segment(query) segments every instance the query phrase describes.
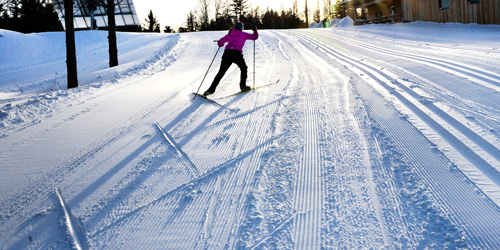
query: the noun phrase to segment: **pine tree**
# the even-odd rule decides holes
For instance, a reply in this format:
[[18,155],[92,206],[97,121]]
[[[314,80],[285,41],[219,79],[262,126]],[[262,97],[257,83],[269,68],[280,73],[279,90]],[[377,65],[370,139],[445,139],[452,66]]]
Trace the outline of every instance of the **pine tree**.
[[148,32],[160,32],[160,25],[157,19],[154,15],[151,9],[146,19],[145,18],[146,24],[145,31]]
[[186,22],[187,26],[186,31],[188,32],[192,32],[196,31],[197,27],[196,21],[196,17],[194,11],[190,11],[187,18]]
[[12,30],[26,33],[52,31],[59,31],[63,30],[61,23],[52,3],[41,0],[9,0],[11,1],[6,1],[0,4],[0,28]]
[[241,19],[246,13],[246,9],[248,8],[247,1],[248,0],[232,0],[231,6],[235,14],[234,18],[236,19],[234,20],[241,20]]

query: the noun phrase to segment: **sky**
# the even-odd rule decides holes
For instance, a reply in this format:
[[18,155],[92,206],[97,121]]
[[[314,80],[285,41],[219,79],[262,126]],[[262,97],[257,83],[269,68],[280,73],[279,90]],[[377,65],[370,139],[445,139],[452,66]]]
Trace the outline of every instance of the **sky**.
[[[185,26],[185,22],[190,11],[195,9],[199,0],[183,0],[181,5],[178,0],[133,0],[139,19],[143,24],[145,23],[144,19],[145,19],[150,10],[152,10],[154,15],[159,20],[162,30],[168,25],[177,30],[178,27]],[[265,9],[268,7],[279,11],[283,2],[285,9],[290,9],[293,4],[293,0],[248,0],[249,5],[255,6],[259,6],[261,10]],[[304,0],[298,0],[299,11],[304,11]],[[310,8],[314,6],[315,8],[317,1],[309,0],[309,4]],[[213,12],[209,14],[213,15]]]

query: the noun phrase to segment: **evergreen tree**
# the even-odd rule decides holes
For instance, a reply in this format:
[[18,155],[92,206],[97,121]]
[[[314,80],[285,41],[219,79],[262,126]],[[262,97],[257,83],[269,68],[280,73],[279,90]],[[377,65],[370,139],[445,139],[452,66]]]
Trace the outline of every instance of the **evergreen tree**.
[[197,27],[196,16],[194,12],[195,11],[190,11],[187,18],[186,22],[187,26],[186,31],[189,32],[193,32],[197,30]]
[[44,0],[9,0],[1,4],[0,9],[0,28],[12,30],[26,33],[52,31],[61,31],[63,28],[56,12],[53,4]]
[[154,15],[151,9],[146,19],[145,18],[146,24],[146,25],[144,29],[145,32],[160,32],[160,25],[157,19]]
[[235,15],[234,17],[236,21],[241,20],[241,19],[246,13],[246,9],[248,8],[247,4],[247,0],[232,0],[231,6],[233,10]]

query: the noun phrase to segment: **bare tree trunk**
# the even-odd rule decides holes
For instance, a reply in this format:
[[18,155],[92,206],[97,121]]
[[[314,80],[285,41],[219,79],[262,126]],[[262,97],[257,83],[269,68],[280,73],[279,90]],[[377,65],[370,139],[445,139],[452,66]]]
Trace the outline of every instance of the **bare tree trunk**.
[[306,27],[309,27],[310,23],[309,25],[309,11],[308,4],[307,0],[305,0],[305,15],[306,23]]
[[107,4],[108,24],[108,31],[109,53],[109,66],[111,67],[118,66],[118,55],[116,39],[116,29],[115,14],[114,9],[115,5],[114,4],[114,0],[107,0]]
[[64,0],[65,14],[66,39],[67,69],[67,79],[68,89],[78,87],[77,67],[77,63],[75,43],[74,27],[73,18],[73,0]]

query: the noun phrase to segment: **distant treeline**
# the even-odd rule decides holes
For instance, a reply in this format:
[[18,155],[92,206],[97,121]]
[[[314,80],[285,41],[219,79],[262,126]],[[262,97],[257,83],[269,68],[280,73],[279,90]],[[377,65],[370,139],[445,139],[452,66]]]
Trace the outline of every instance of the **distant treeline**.
[[[254,25],[261,29],[282,29],[303,28],[308,26],[311,22],[320,23],[322,16],[326,21],[335,18],[333,17],[341,18],[345,16],[345,11],[341,11],[338,7],[338,3],[342,0],[323,0],[324,8],[320,9],[319,0],[314,11],[309,9],[307,0],[305,0],[304,10],[300,11],[296,0],[294,2],[293,7],[286,11],[283,6],[279,12],[272,9],[261,10],[258,6],[254,8],[248,6],[247,0],[198,0],[198,4],[195,9],[189,12],[184,27],[179,28],[179,32],[207,31],[208,30],[227,30],[237,21],[243,22],[249,30]],[[63,27],[59,19],[54,6],[49,0],[0,0],[0,29],[5,29],[17,31],[25,33],[53,31],[62,31]],[[151,10],[145,20],[144,26],[124,27],[117,27],[117,30],[123,31],[146,32],[160,32],[160,25]],[[163,31],[168,33],[174,32],[169,26],[165,26]]]
[[[316,0],[316,7],[313,12],[309,7],[308,0],[305,0],[304,8],[300,11],[296,0],[294,0],[293,7],[286,11],[283,6],[279,12],[272,9],[261,10],[258,6],[253,8],[248,5],[247,0],[198,0],[198,4],[196,8],[189,13],[186,20],[186,26],[179,29],[179,32],[187,32],[211,30],[222,30],[229,29],[235,21],[240,21],[248,25],[255,25],[260,29],[288,29],[308,27],[311,22],[317,23],[323,20],[330,20],[334,18],[342,18],[346,16],[346,11],[338,4],[344,0]],[[323,1],[323,8],[320,8],[320,1]]]
[[[222,30],[229,29],[235,21],[240,21],[247,25],[255,25],[261,29],[281,29],[300,28],[307,27],[307,22],[300,17],[305,15],[298,12],[297,1],[294,2],[294,7],[288,10],[274,11],[273,9],[261,10],[257,7],[253,9],[249,7],[246,0],[199,0],[197,8],[188,14],[185,27],[180,28],[178,32],[187,32],[213,30]],[[209,12],[213,12],[211,16]]]
[[53,4],[44,0],[7,0],[0,3],[0,29],[6,29],[26,33],[52,31],[62,31],[63,27],[56,12]]
[[237,18],[233,15],[221,15],[216,18],[206,22],[200,19],[192,12],[188,16],[186,24],[186,27],[179,28],[179,32],[207,31],[210,30],[226,30],[233,26],[233,22],[240,21],[245,24],[247,29],[251,29],[251,26],[255,25],[260,29],[282,29],[303,28],[307,26],[305,22],[298,16],[298,14],[291,11],[286,11],[280,12],[268,9],[264,14],[258,15],[252,15],[259,11],[241,15],[241,17]]

